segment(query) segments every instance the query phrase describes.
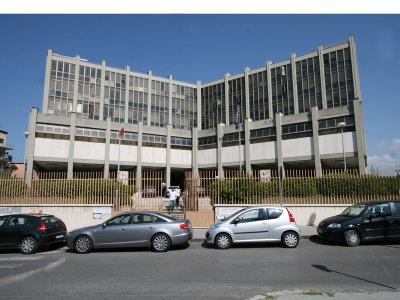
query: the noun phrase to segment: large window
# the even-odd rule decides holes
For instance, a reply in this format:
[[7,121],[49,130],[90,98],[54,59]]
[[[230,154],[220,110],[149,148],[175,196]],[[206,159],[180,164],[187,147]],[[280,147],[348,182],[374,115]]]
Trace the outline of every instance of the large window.
[[254,121],[262,120],[264,119],[268,119],[269,117],[268,90],[267,92],[267,76],[265,71],[261,72],[255,74],[249,75],[249,92],[250,114],[250,118]]
[[167,82],[152,80],[151,109],[151,126],[162,127],[166,127],[169,121],[169,83]]
[[94,68],[90,67],[80,66],[79,69],[78,94],[77,97],[77,110],[76,112],[78,117],[99,120],[100,114],[100,103],[101,81],[101,69]]
[[104,108],[103,115],[105,120],[109,116],[113,122],[123,122],[125,118],[126,87],[126,75],[124,74],[108,71],[105,72],[104,97]]
[[225,123],[225,84],[223,83],[222,83],[202,88],[202,100],[201,104],[202,110],[202,128],[205,129],[216,128],[218,123]]
[[172,84],[172,124],[173,128],[178,129],[189,130],[196,125],[197,115],[197,106],[196,89],[190,87]]
[[271,69],[271,75],[272,97],[272,103],[274,116],[277,113],[282,113],[285,115],[290,115],[294,114],[294,103],[293,92],[292,79],[291,64],[281,66]]

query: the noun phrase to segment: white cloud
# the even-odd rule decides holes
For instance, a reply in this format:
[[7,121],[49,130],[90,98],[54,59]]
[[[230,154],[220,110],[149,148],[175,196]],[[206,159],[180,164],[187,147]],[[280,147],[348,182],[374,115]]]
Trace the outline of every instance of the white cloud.
[[381,156],[372,156],[368,157],[368,164],[369,168],[391,170],[399,169],[400,167],[400,160],[393,155],[389,154],[385,154]]
[[384,140],[379,143],[379,147],[384,150],[389,151],[400,151],[400,138],[396,138],[389,141],[388,140]]

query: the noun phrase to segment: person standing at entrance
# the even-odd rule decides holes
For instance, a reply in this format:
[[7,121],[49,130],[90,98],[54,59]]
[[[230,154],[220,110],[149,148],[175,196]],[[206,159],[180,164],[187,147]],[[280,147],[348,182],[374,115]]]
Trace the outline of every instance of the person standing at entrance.
[[170,211],[173,211],[176,199],[176,193],[174,188],[173,187],[170,191],[169,195],[170,201]]
[[181,195],[181,191],[179,185],[176,190],[176,199],[175,204],[176,208],[179,208],[179,203]]

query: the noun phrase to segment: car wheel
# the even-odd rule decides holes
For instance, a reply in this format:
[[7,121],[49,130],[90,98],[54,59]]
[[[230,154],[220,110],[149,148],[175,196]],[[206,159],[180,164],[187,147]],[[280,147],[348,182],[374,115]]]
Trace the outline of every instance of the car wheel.
[[38,247],[38,245],[36,239],[32,237],[26,237],[21,241],[20,250],[22,254],[32,254],[37,251]]
[[347,230],[344,234],[344,239],[347,246],[351,247],[355,247],[359,245],[361,241],[361,238],[358,232],[354,230]]
[[86,235],[81,235],[77,237],[74,243],[74,249],[77,253],[81,254],[85,254],[90,252],[91,251],[93,247],[93,243],[90,237]]
[[290,231],[291,232],[286,232],[282,235],[282,239],[281,239],[283,247],[288,248],[296,248],[299,242],[299,236],[297,233]]
[[161,233],[157,233],[152,239],[151,245],[154,252],[167,252],[170,247],[171,243],[169,237],[165,234]]
[[230,248],[231,244],[232,244],[232,240],[230,236],[229,235],[225,233],[220,233],[222,234],[218,234],[215,239],[215,244],[218,249],[226,249]]

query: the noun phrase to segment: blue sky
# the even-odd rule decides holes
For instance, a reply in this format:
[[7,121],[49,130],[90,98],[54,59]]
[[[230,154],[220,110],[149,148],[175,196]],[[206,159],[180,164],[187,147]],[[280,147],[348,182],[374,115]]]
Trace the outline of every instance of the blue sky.
[[0,15],[0,79],[2,92],[0,96],[1,111],[0,118],[0,130],[8,131],[8,143],[15,147],[11,152],[15,162],[23,162],[25,144],[23,132],[27,130],[29,112],[34,105],[41,110],[42,103],[45,62],[48,49],[69,56],[79,55],[95,63],[105,59],[108,65],[122,68],[128,64],[134,71],[145,72],[152,70],[157,77],[172,74],[175,79],[191,82],[201,81],[206,82],[221,78],[227,72],[233,74],[242,72],[246,66],[253,68],[263,66],[267,60],[278,61],[289,58],[292,52],[300,55],[316,49],[319,44],[329,45],[347,40],[352,33],[356,39],[369,161],[369,165],[380,168],[394,168],[396,163],[400,164],[400,100],[397,91],[400,84],[400,60],[395,55],[400,46],[400,15],[208,15],[181,15]]

